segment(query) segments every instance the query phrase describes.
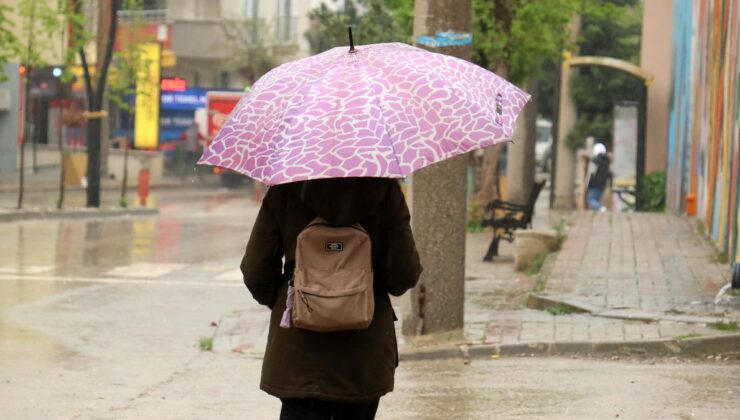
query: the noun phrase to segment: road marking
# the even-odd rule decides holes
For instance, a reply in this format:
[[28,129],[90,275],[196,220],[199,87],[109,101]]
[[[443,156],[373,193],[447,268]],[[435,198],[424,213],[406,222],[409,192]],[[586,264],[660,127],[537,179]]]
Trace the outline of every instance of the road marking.
[[126,284],[149,285],[154,286],[158,285],[179,286],[219,287],[234,288],[244,288],[243,283],[231,282],[220,282],[216,281],[210,282],[199,281],[177,280],[170,279],[166,280],[156,279],[126,278],[121,277],[117,278],[112,277],[102,278],[69,277],[59,276],[29,275],[12,275],[0,274],[0,281],[25,281],[54,282],[69,283],[67,282],[88,283],[121,284]]
[[0,267],[0,274],[38,274],[46,272],[51,271],[56,267],[52,266],[28,266],[24,265],[23,267]]
[[135,278],[152,278],[161,277],[172,272],[183,268],[187,266],[186,264],[160,263],[136,263],[124,266],[119,266],[103,274],[112,277]]

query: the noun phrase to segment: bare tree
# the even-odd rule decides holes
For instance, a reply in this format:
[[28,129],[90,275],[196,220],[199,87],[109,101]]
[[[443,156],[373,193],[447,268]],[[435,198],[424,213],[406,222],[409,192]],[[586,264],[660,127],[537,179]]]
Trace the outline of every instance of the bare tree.
[[25,44],[21,47],[16,44],[18,58],[24,70],[24,116],[25,120],[20,148],[19,189],[17,206],[20,210],[23,205],[25,182],[25,149],[31,135],[32,119],[32,114],[29,109],[31,104],[31,88],[32,76],[35,69],[48,65],[47,59],[49,51],[54,51],[51,41],[63,26],[64,20],[60,16],[55,0],[21,0],[17,5],[17,11],[20,18],[20,24],[19,33]]
[[258,19],[231,19],[223,22],[222,26],[226,42],[225,47],[229,57],[228,65],[239,73],[239,74],[248,84],[252,84],[264,74],[276,66],[278,62],[274,52],[274,38],[264,38],[261,34],[272,33],[264,22]]

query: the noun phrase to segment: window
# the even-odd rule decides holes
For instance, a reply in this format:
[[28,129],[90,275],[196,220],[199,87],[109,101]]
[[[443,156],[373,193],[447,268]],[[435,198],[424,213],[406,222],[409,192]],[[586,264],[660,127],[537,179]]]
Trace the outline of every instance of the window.
[[243,0],[243,15],[244,19],[248,21],[249,29],[249,33],[251,37],[251,42],[257,42],[259,38],[259,0]]
[[293,20],[292,15],[292,0],[278,0],[277,20],[276,29],[276,38],[280,41],[290,41],[293,37],[293,29],[292,24]]
[[243,0],[243,17],[246,19],[257,19],[259,16],[259,0]]

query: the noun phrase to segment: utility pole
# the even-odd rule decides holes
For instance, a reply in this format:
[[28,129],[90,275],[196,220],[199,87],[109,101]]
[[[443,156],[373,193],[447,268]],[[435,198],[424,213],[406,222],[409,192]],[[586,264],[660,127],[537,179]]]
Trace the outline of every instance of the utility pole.
[[[465,250],[467,200],[467,154],[431,166],[416,172],[412,178],[411,191],[412,223],[414,235],[424,270],[418,286],[410,292],[410,311],[404,316],[403,333],[409,335],[428,334],[462,329],[464,308]],[[416,0],[414,15],[414,37],[425,35],[434,36],[437,31],[449,31],[469,34],[471,30],[472,10],[472,0]],[[468,60],[471,54],[471,45],[431,48],[418,45],[422,48]]]

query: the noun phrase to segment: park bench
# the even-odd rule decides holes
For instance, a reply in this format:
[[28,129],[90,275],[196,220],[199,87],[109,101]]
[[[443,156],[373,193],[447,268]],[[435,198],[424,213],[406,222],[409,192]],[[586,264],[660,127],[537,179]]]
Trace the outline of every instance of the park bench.
[[494,256],[498,256],[498,246],[501,239],[512,242],[514,237],[513,234],[515,230],[531,228],[535,204],[540,193],[544,186],[546,181],[542,181],[534,184],[526,204],[518,204],[496,199],[490,202],[486,208],[486,214],[489,216],[481,221],[481,227],[492,227],[494,231],[492,240],[489,246],[488,251],[484,258],[484,261],[492,261]]

